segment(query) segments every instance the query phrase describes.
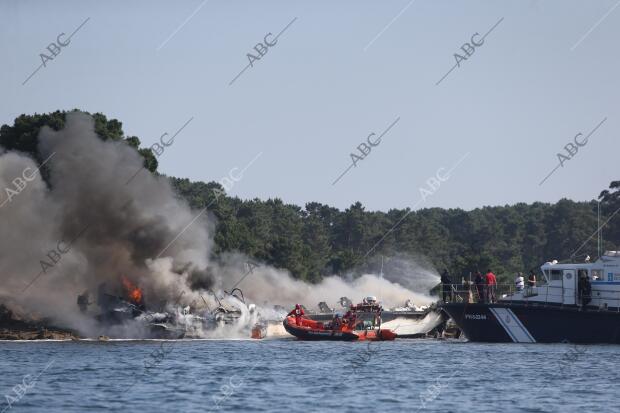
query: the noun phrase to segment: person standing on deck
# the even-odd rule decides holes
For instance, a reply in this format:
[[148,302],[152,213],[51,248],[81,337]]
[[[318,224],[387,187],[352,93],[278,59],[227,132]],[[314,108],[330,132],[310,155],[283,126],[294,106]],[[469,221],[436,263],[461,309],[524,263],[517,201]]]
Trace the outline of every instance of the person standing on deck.
[[340,317],[339,314],[335,314],[335,315],[332,322],[332,329],[336,331],[336,330],[340,330],[341,326],[342,326],[342,322]]
[[584,288],[582,298],[582,303],[584,307],[588,305],[590,303],[591,299],[592,286],[589,278],[586,273],[586,275],[584,281]]
[[517,291],[521,291],[524,289],[525,285],[524,278],[522,273],[517,273],[517,277],[515,279],[516,289]]
[[478,302],[480,303],[484,303],[485,301],[485,279],[482,275],[480,271],[477,271],[476,276],[474,281],[475,283],[478,296]]
[[580,305],[584,308],[591,300],[591,284],[587,275],[587,271],[579,270],[578,275],[578,297]]
[[380,330],[381,324],[381,308],[378,308],[373,320],[373,328],[379,328]]
[[529,274],[527,283],[528,287],[535,287],[536,285],[536,276],[534,272],[535,271],[530,271],[530,274]]
[[485,277],[486,278],[487,290],[487,299],[489,303],[493,303],[496,302],[496,290],[497,282],[496,277],[489,268]]
[[351,312],[349,309],[344,315],[342,318],[342,324],[347,326],[352,313]]
[[357,322],[357,314],[354,312],[352,312],[350,317],[349,320],[348,328],[351,330],[355,330]]
[[452,290],[451,279],[450,277],[447,269],[445,269],[441,276],[442,290],[443,301],[447,303],[448,301],[446,300],[447,296],[452,302]]

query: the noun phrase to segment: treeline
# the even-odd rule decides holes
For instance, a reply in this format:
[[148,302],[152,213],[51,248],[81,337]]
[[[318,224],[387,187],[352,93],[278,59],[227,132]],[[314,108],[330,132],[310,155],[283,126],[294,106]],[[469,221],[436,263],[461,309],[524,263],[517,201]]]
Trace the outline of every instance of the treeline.
[[[473,210],[431,208],[414,211],[393,209],[387,212],[368,211],[358,202],[343,211],[314,201],[303,207],[283,203],[280,199],[258,200],[241,200],[235,197],[221,197],[214,203],[214,188],[220,188],[218,184],[193,183],[185,179],[170,178],[177,192],[195,208],[203,208],[211,203],[210,209],[218,221],[215,238],[218,251],[238,250],[277,267],[289,269],[296,277],[310,281],[317,281],[326,275],[380,270],[382,255],[386,261],[396,255],[426,256],[437,269],[447,268],[453,275],[464,276],[477,270],[484,271],[489,268],[507,280],[517,271],[523,272],[538,268],[542,263],[554,259],[567,259],[585,243],[573,259],[582,260],[588,255],[596,259],[596,236],[590,238],[597,228],[597,202],[576,202],[564,199],[554,204],[540,203],[480,208]],[[603,221],[620,208],[620,181],[616,181],[601,196]],[[606,249],[615,249],[620,243],[620,216],[603,227]]]
[[[554,204],[540,203],[480,208],[473,210],[431,208],[414,211],[393,209],[387,212],[368,211],[358,202],[343,211],[320,203],[310,202],[303,207],[283,203],[280,199],[246,200],[222,195],[224,190],[218,183],[191,182],[187,179],[169,178],[177,193],[196,209],[207,208],[217,220],[214,255],[227,251],[240,251],[256,259],[276,267],[287,269],[297,278],[316,283],[325,275],[379,271],[383,256],[385,261],[396,255],[424,256],[438,269],[448,268],[453,275],[466,275],[470,272],[489,268],[510,280],[514,272],[530,270],[551,259],[567,259],[585,243],[574,258],[582,261],[588,254],[596,258],[596,236],[591,238],[597,227],[597,201],[579,202],[564,199]],[[41,126],[48,125],[57,130],[63,127],[65,111],[47,114],[23,115],[16,119],[13,126],[3,125],[0,129],[0,145],[8,150],[17,150],[28,153],[41,162],[37,149],[37,135]],[[156,174],[157,160],[148,149],[141,148],[138,137],[124,137],[121,122],[95,113],[96,132],[102,139],[123,140],[141,153],[149,170]],[[615,181],[600,196],[603,222],[620,208],[620,181]],[[603,228],[606,249],[616,249],[620,243],[620,217],[615,216]]]

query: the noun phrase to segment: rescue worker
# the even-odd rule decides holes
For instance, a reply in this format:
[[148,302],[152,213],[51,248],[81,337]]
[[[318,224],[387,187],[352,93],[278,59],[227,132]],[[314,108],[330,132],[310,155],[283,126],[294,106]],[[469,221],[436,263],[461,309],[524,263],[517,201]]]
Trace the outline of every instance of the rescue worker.
[[335,315],[332,321],[332,329],[335,330],[340,330],[340,329],[342,325],[341,319],[339,315],[340,314],[335,314]]
[[342,323],[343,325],[347,325],[349,322],[352,313],[349,309],[342,318]]
[[356,322],[357,317],[355,313],[352,313],[349,318],[349,326],[348,324],[349,329],[354,330],[355,328]]
[[301,326],[301,321],[302,317],[305,313],[303,309],[300,304],[296,304],[294,309],[289,313],[288,313],[287,317],[290,316],[294,315],[295,319],[296,325]]
[[489,268],[485,276],[486,281],[487,293],[487,300],[490,304],[496,302],[496,289],[497,283],[496,276],[494,275],[490,269]]
[[484,303],[485,301],[485,280],[480,271],[477,271],[475,279],[475,283],[478,296],[478,302],[480,303]]
[[445,269],[441,276],[442,291],[443,301],[447,303],[447,296],[452,302],[452,286],[451,284],[452,282],[447,269]]
[[517,291],[521,291],[525,288],[525,284],[523,274],[521,273],[517,273],[517,275],[515,279],[516,289]]

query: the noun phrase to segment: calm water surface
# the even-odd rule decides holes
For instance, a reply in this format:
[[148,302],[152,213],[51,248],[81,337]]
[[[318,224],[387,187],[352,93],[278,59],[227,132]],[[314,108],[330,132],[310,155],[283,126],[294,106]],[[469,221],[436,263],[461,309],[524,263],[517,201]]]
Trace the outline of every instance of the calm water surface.
[[301,411],[454,412],[467,411],[490,412],[594,412],[619,411],[620,373],[618,367],[620,346],[603,346],[480,344],[454,341],[407,340],[379,343],[305,342],[293,340],[244,341],[217,341],[46,342],[0,342],[0,412],[31,412],[140,411],[147,412],[264,411]]

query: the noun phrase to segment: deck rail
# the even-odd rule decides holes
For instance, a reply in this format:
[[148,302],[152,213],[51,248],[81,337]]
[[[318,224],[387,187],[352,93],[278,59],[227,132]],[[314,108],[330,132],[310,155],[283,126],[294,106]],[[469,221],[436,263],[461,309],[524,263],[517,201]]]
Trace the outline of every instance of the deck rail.
[[[577,289],[556,285],[543,284],[535,286],[526,286],[518,289],[515,284],[497,284],[493,286],[484,284],[477,285],[469,282],[460,284],[441,284],[439,291],[440,301],[447,302],[487,303],[502,302],[512,303],[516,293],[521,293],[515,301],[527,304],[534,303],[538,305],[552,304],[557,305],[581,305],[581,298]],[[597,307],[601,310],[620,312],[620,291],[613,291],[597,290],[591,294],[588,307]],[[615,305],[607,305],[610,303]]]

